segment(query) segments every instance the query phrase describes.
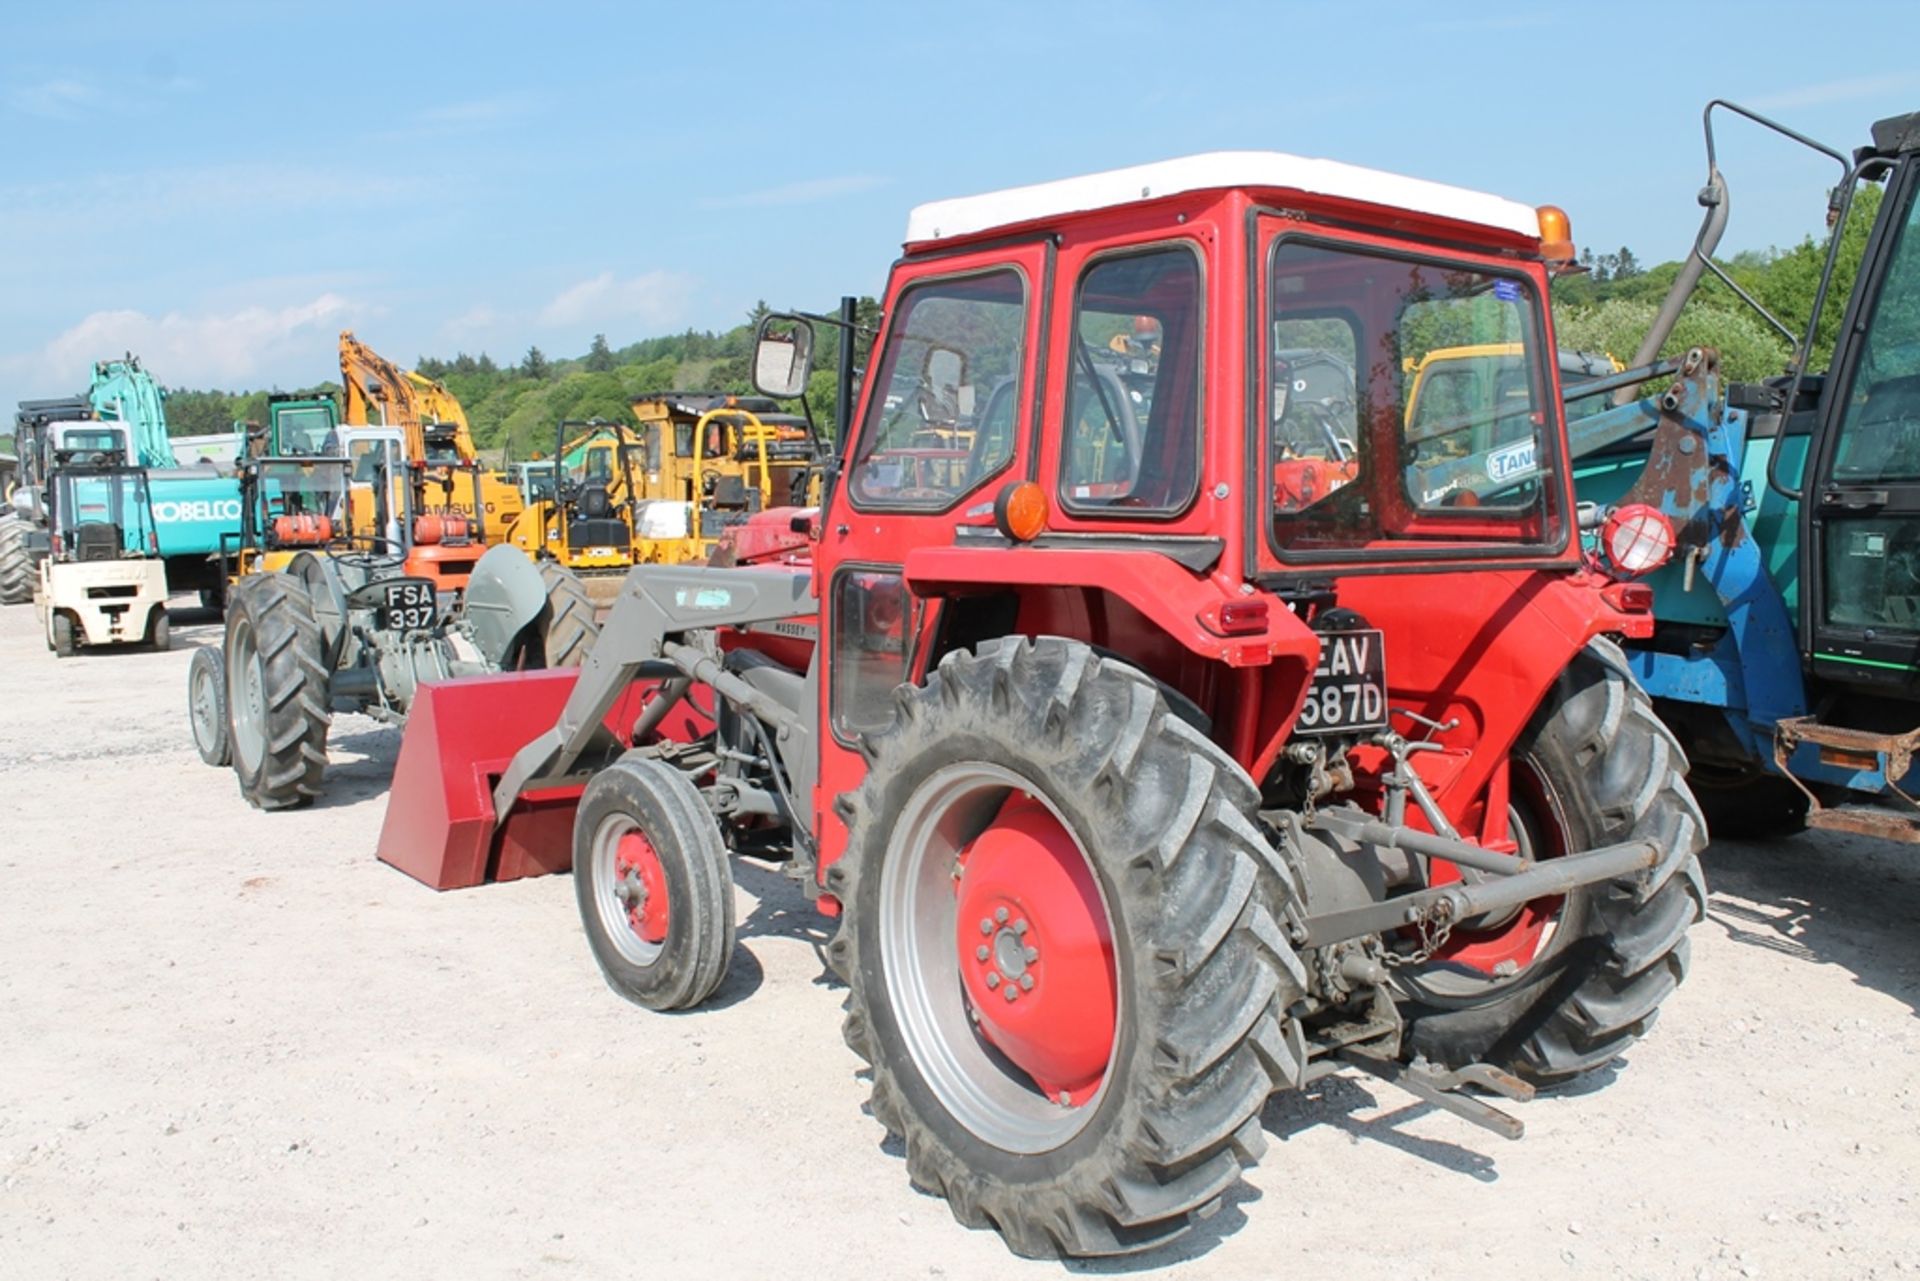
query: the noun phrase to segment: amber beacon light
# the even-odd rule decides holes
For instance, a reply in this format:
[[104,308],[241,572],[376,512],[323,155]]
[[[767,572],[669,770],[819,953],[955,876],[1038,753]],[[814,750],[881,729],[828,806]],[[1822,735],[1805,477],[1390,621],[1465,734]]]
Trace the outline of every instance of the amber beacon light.
[[1000,491],[994,506],[995,524],[1008,538],[1018,542],[1030,541],[1044,529],[1049,513],[1048,501],[1041,486],[1031,481],[1022,481],[1008,485]]
[[1541,253],[1548,263],[1557,266],[1571,265],[1575,259],[1575,247],[1571,238],[1570,220],[1564,210],[1555,205],[1541,205],[1537,210],[1541,244]]

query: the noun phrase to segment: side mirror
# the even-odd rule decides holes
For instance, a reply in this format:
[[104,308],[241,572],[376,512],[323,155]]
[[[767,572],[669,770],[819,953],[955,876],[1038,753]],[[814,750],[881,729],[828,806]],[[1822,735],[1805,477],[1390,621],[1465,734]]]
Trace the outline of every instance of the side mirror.
[[753,384],[760,393],[778,399],[791,399],[804,395],[810,375],[814,336],[811,324],[802,318],[771,313],[762,319],[757,327],[752,375]]

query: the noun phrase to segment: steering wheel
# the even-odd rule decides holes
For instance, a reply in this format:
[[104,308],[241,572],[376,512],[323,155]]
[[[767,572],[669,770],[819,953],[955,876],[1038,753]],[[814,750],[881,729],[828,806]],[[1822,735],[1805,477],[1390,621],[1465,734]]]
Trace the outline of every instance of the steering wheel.
[[[1292,450],[1295,457],[1323,456],[1343,463],[1354,453],[1354,442],[1340,435],[1341,420],[1333,404],[1304,400],[1291,403],[1274,431],[1274,443],[1280,451]],[[1324,455],[1318,453],[1322,448],[1326,451]]]
[[328,558],[340,566],[357,570],[369,575],[400,567],[405,563],[407,556],[405,546],[379,535],[346,535],[333,540],[323,549]]

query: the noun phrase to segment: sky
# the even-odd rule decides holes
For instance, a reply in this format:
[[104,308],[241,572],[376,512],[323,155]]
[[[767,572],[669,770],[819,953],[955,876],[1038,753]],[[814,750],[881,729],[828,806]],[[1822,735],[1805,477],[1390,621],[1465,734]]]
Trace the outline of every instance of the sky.
[[[880,293],[913,204],[1204,151],[1251,148],[1327,157],[1566,208],[1578,243],[1604,253],[1627,245],[1644,264],[1681,256],[1692,242],[1705,167],[1699,114],[1713,96],[1743,102],[1843,151],[1865,142],[1872,120],[1920,108],[1920,5],[1851,3],[1352,3],[875,3],[350,3],[71,1],[0,8],[0,404],[85,390],[91,361],[131,350],[168,386],[289,389],[337,377],[336,332],[343,327],[405,365],[422,355],[578,356],[599,332],[617,346],[660,333],[734,326],[756,303],[823,309],[844,293]],[[1790,245],[1818,228],[1836,164],[1732,123],[1718,127],[1734,212],[1722,251]]]

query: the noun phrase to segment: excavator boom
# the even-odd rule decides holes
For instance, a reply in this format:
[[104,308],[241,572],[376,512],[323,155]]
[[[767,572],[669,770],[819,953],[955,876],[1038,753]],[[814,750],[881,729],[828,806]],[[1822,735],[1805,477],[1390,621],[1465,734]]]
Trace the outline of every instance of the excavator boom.
[[339,359],[344,395],[344,423],[349,426],[391,426],[403,431],[409,459],[424,462],[453,461],[470,464],[476,460],[475,448],[464,412],[456,398],[442,385],[418,372],[403,369],[357,340],[349,330],[340,332]]

